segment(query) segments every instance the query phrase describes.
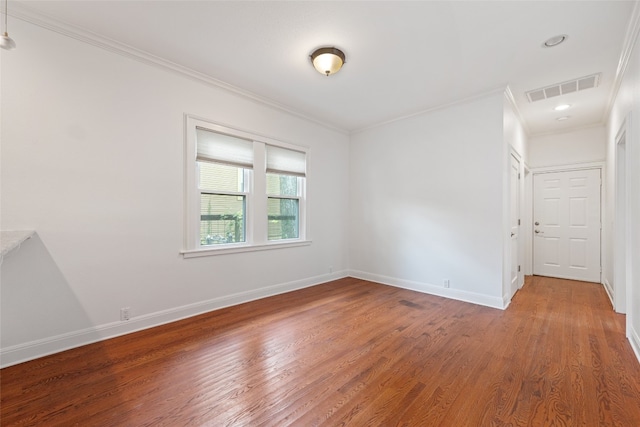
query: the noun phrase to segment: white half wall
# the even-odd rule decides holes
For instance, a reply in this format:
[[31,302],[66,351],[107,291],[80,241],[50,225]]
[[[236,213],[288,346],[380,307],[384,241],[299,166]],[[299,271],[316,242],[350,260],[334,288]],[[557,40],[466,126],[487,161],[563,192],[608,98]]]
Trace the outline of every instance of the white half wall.
[[[15,19],[12,30],[20,36],[19,49],[1,53],[1,138],[2,229],[36,229],[37,236],[4,258],[2,265],[1,302],[1,353],[4,366],[92,341],[173,320],[207,310],[318,283],[347,274],[348,214],[341,206],[348,206],[348,136],[225,90],[190,79],[84,43]],[[308,190],[311,246],[188,259],[178,254],[183,246],[184,113],[192,114],[229,126],[310,148]],[[120,307],[130,307],[131,321],[119,321]]]
[[[350,147],[350,275],[368,278],[429,293],[436,293],[476,303],[503,308],[503,178],[504,172],[503,95],[502,91],[478,99],[393,122],[352,135]],[[450,280],[450,288],[443,287],[444,280]]]

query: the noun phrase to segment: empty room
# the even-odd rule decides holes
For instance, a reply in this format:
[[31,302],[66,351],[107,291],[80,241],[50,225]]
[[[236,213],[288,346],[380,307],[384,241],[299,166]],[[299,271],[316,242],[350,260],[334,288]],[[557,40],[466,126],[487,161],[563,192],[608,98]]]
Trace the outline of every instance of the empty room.
[[5,426],[318,426],[640,426],[640,1],[147,1],[0,0],[0,241],[0,425]]

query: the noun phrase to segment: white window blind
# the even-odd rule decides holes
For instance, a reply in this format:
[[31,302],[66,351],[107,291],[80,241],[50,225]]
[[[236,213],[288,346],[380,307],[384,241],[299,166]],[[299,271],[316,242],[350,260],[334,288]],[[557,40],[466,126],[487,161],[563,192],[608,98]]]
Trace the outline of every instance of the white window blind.
[[274,146],[270,145],[266,145],[266,169],[267,173],[290,175],[302,177],[306,177],[306,153]]
[[198,127],[196,129],[197,151],[197,161],[218,163],[240,167],[248,169],[253,167],[253,141],[225,135]]

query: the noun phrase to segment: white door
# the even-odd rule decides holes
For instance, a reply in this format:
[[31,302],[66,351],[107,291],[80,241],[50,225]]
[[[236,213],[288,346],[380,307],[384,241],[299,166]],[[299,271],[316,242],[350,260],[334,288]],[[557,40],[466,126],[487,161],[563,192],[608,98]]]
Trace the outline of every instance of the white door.
[[601,282],[600,245],[601,222],[600,217],[601,178],[600,169],[590,169],[586,170],[534,174],[534,274],[555,277],[594,282]]
[[519,200],[519,196],[520,162],[512,154],[510,168],[510,230],[511,234],[510,249],[511,258],[510,267],[511,297],[515,294],[519,286],[519,268],[518,245],[520,216],[519,209],[520,205]]

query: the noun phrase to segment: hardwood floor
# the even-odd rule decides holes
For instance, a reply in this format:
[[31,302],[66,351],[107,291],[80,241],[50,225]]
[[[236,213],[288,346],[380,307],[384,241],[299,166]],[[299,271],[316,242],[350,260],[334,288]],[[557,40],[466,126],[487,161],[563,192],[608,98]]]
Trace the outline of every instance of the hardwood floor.
[[515,297],[506,312],[350,278],[233,307],[3,369],[1,375],[1,426],[19,425],[142,426],[148,425],[313,426],[317,425],[392,426],[640,426],[640,366],[624,336],[624,316],[614,313],[601,285],[535,276]]

